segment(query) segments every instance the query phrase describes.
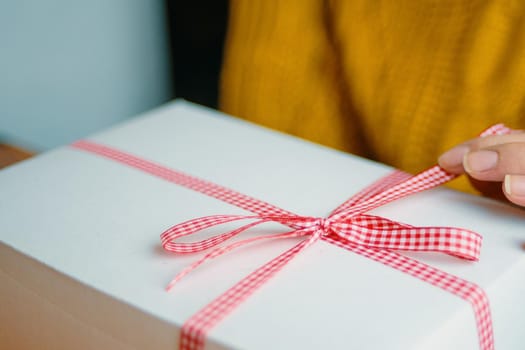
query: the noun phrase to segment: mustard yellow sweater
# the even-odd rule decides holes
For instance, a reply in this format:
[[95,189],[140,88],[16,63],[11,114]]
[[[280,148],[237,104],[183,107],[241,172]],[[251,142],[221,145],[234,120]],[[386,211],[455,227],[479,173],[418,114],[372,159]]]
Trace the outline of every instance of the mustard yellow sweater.
[[[324,1],[318,0],[232,0],[230,7],[230,22],[225,51],[221,88],[221,108],[228,113],[332,147],[375,159],[410,172],[416,172],[434,164],[439,154],[455,144],[467,140],[491,124],[501,121],[514,128],[525,128],[525,0],[484,1],[468,0],[379,1],[361,0]],[[455,186],[465,189],[466,181]]]

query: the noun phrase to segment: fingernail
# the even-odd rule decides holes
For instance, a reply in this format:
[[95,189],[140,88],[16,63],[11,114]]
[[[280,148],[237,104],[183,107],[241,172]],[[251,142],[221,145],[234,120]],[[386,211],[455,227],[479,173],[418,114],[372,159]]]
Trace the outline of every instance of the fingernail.
[[505,192],[509,195],[520,197],[525,197],[525,176],[523,175],[506,175],[504,181],[504,186]]
[[460,145],[453,148],[441,155],[438,160],[438,163],[445,167],[452,167],[457,166],[462,164],[463,158],[465,154],[469,151],[469,147],[464,145]]
[[481,150],[465,154],[465,157],[463,162],[465,169],[469,172],[481,172],[489,170],[493,168],[497,165],[498,159],[498,153],[493,151]]

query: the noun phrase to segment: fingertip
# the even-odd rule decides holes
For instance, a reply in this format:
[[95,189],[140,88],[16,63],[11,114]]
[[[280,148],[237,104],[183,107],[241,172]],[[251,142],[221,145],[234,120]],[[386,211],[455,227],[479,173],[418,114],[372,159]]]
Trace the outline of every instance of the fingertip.
[[438,159],[438,164],[443,168],[451,173],[460,174],[464,172],[463,163],[464,156],[466,155],[469,150],[469,147],[465,145],[459,145],[442,154]]

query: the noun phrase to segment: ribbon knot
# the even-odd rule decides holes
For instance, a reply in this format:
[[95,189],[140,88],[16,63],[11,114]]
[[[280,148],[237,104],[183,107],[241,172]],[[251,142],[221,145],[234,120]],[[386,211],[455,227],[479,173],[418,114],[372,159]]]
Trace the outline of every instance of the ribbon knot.
[[317,231],[321,231],[321,235],[329,234],[332,230],[331,229],[332,220],[330,218],[301,216],[297,215],[292,216],[284,215],[279,216],[275,216],[259,217],[260,219],[265,221],[267,220],[276,222],[302,231],[306,235],[313,234]]
[[[423,176],[417,176],[417,189],[411,189],[411,182],[416,178],[401,172],[396,172],[380,180],[356,195],[336,209],[327,217],[318,217],[302,216],[286,212],[266,215],[213,215],[190,220],[173,226],[161,234],[162,246],[168,251],[182,254],[200,252],[216,247],[178,274],[169,284],[167,290],[171,289],[180,279],[205,262],[241,246],[262,240],[307,237],[301,250],[319,240],[335,241],[348,246],[360,246],[365,248],[382,249],[393,251],[428,251],[444,253],[459,258],[473,261],[478,260],[481,248],[482,237],[475,232],[466,229],[450,227],[417,227],[366,213],[377,207],[412,193],[421,191],[426,186],[435,186],[434,172],[440,172],[442,178],[446,176],[440,168],[435,167],[426,171],[429,184],[425,185]],[[257,226],[269,222],[279,223],[292,229],[288,232],[263,234],[237,241],[225,246],[215,247],[223,242]],[[217,234],[211,237],[197,242],[185,243],[176,242],[178,238],[237,221],[251,221],[246,224],[232,230]]]
[[330,224],[331,224],[330,220],[328,218],[324,218],[320,217],[322,218],[318,218],[316,222],[316,225],[319,231],[321,231],[321,235],[324,236],[329,234],[331,230]]

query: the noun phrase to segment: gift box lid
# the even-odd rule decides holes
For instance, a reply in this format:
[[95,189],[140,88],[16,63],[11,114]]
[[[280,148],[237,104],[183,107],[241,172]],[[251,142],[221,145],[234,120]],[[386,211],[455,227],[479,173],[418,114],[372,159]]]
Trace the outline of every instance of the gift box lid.
[[[175,255],[162,251],[158,234],[171,225],[198,217],[216,214],[246,214],[244,210],[104,158],[66,146],[0,171],[0,265],[4,273],[56,304],[77,319],[131,347],[176,348],[180,326],[197,311],[254,269],[295,244],[296,240],[272,241],[243,248],[202,266],[184,279],[168,294],[164,288],[173,276],[198,257],[191,255]],[[461,349],[477,347],[477,335],[471,308],[465,301],[403,273],[325,242],[318,242],[302,253],[209,333],[207,349],[317,349],[321,348],[370,349]],[[324,216],[353,194],[392,170],[386,166],[266,129],[184,101],[176,101],[88,139],[225,186],[299,214]],[[436,253],[402,253],[476,283],[485,289],[491,300],[497,348],[511,349],[525,342],[525,336],[516,325],[525,322],[525,261],[523,248],[525,216],[524,210],[483,198],[439,188],[402,199],[374,210],[375,214],[413,225],[454,226],[467,228],[480,233],[484,238],[480,262],[468,262]],[[255,231],[282,232],[282,226],[273,223]]]

